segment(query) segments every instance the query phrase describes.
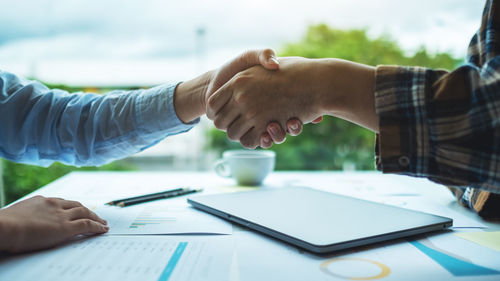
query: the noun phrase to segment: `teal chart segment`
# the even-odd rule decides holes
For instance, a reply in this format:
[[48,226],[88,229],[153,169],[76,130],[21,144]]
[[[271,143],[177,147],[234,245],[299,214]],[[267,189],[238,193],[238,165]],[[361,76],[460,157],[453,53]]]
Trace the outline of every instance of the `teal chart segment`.
[[187,246],[188,242],[180,242],[170,259],[167,265],[161,275],[158,281],[168,281],[171,276],[176,266],[184,251]]
[[480,266],[464,260],[452,256],[443,252],[438,249],[435,249],[418,241],[409,241],[410,243],[449,272],[455,276],[470,276],[491,275],[495,275],[500,274],[500,272],[496,270]]

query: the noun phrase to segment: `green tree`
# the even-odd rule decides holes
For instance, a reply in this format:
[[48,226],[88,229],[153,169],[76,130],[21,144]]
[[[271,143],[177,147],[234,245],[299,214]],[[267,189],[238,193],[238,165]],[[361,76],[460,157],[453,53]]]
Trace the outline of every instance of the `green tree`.
[[[306,125],[302,134],[297,137],[290,137],[284,144],[272,146],[277,154],[276,168],[283,170],[335,170],[353,167],[364,170],[374,168],[374,143],[375,137],[373,133],[363,128],[343,120],[327,116],[323,122],[317,125]],[[408,55],[396,42],[386,35],[375,38],[370,38],[365,29],[342,30],[331,28],[324,24],[310,26],[304,37],[300,41],[286,44],[279,53],[280,56],[300,56],[310,58],[340,58],[374,66],[382,64],[389,64],[450,69],[457,67],[461,61],[447,53],[430,54],[423,46],[412,55]],[[231,142],[226,138],[225,133],[213,129],[208,132],[209,142],[209,148],[221,151],[234,148],[242,148],[239,144]]]
[[128,163],[122,161],[118,161],[99,167],[88,167],[78,168],[65,165],[58,163],[54,163],[48,168],[23,164],[15,163],[7,160],[3,160],[3,176],[5,191],[6,203],[10,203],[42,186],[43,186],[73,171],[93,171],[112,170],[116,171],[129,170],[135,170],[134,166]]

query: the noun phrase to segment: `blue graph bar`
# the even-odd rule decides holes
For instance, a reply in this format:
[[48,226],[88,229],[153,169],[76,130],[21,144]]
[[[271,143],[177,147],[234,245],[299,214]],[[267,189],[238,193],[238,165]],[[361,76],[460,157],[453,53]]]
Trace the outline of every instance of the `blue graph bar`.
[[186,248],[188,243],[186,242],[180,242],[170,259],[168,263],[158,280],[159,281],[165,281],[169,280],[169,279],[185,249]]
[[442,267],[455,276],[470,276],[489,275],[493,275],[500,274],[500,272],[495,270],[480,266],[474,264],[466,261],[461,260],[431,248],[417,241],[408,241],[415,247],[432,259]]

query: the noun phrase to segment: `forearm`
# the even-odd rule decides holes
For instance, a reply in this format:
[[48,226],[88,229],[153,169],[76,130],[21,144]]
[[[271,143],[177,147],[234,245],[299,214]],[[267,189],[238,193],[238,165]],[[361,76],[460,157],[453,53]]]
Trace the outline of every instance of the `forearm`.
[[178,119],[174,105],[174,93],[176,85],[165,85],[146,90],[126,91],[116,91],[103,95],[88,93],[76,93],[72,94],[59,90],[52,90],[37,82],[20,79],[14,75],[0,71],[3,87],[0,93],[0,123],[4,124],[0,138],[0,156],[18,162],[41,165],[50,165],[54,160],[73,165],[99,165],[131,155],[148,147],[168,136],[189,130],[193,124],[184,124]]
[[15,225],[11,224],[7,217],[4,215],[4,211],[0,210],[0,252],[5,252],[10,251],[12,244],[14,244],[15,231],[14,226]]
[[378,117],[375,111],[374,84],[375,74],[375,68],[373,67],[348,61],[336,59],[321,59],[312,61],[315,65],[314,70],[310,75],[316,90],[314,90],[319,97],[320,111],[321,115],[329,115],[341,118],[357,124],[373,131],[378,132]]

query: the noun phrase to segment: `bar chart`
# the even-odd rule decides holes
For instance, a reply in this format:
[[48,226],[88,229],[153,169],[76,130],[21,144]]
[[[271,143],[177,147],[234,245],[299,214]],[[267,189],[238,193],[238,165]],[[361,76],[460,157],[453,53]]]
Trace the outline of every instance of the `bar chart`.
[[142,227],[145,227],[153,225],[167,224],[170,223],[177,221],[177,217],[170,214],[170,217],[168,214],[155,212],[150,210],[145,210],[138,215],[134,221],[130,224],[129,228],[134,229]]
[[101,217],[107,220],[109,227],[108,235],[149,235],[172,234],[196,234],[200,233],[215,234],[232,234],[232,227],[230,223],[199,211],[187,206],[187,203],[171,203],[162,205],[158,203],[145,206],[134,206],[122,208],[111,206],[99,206],[93,211]]

